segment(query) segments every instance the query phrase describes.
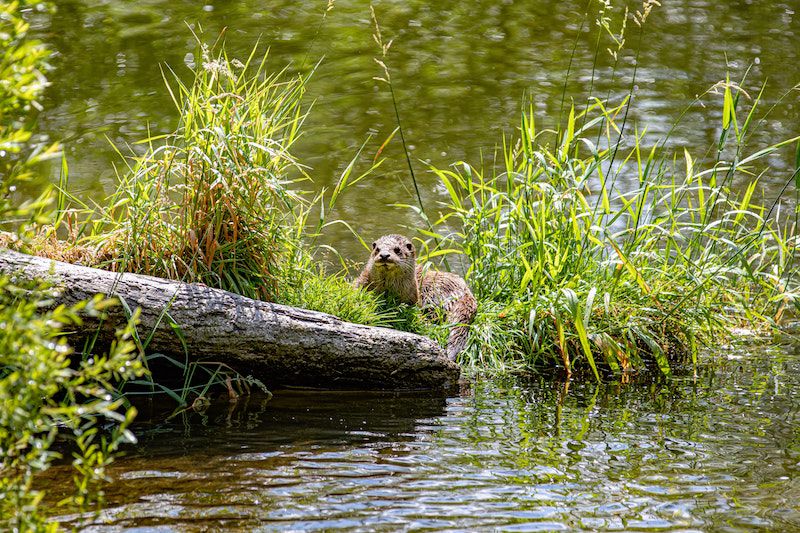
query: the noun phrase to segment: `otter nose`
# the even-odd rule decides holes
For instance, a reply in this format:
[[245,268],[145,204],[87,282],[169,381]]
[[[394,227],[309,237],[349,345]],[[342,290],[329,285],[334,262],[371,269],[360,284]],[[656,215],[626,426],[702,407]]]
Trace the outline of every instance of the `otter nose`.
[[380,256],[381,260],[385,260],[389,259],[390,255],[389,253],[381,253]]

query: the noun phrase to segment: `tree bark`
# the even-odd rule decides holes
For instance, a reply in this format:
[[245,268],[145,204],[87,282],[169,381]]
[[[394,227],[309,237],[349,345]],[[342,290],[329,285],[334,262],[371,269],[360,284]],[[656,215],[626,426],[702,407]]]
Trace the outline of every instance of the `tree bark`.
[[[448,360],[439,346],[429,338],[385,328],[364,326],[346,322],[327,314],[250,299],[222,290],[137,274],[122,274],[60,262],[7,250],[0,250],[0,272],[19,275],[27,279],[48,279],[60,289],[55,303],[68,305],[101,294],[124,299],[130,309],[141,308],[139,331],[142,338],[153,335],[146,351],[184,358],[184,346],[162,313],[166,310],[180,329],[191,361],[212,361],[224,363],[243,374],[250,374],[270,385],[303,385],[327,388],[405,389],[450,389],[458,384],[459,366]],[[84,334],[100,332],[99,341],[104,347],[113,339],[115,330],[123,326],[127,319],[123,306],[112,306],[104,322],[88,319],[82,326]]]

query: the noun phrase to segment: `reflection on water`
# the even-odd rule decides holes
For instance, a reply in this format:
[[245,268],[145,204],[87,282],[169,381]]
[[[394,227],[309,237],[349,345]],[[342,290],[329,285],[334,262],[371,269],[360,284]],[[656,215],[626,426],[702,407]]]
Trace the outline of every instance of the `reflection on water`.
[[[107,513],[89,529],[105,531],[133,527],[190,530],[250,530],[254,528],[304,530],[498,529],[507,531],[556,530],[792,530],[800,528],[800,402],[800,357],[754,347],[751,355],[724,357],[699,373],[699,378],[681,377],[668,382],[566,386],[548,381],[497,381],[478,385],[457,397],[445,399],[391,394],[278,392],[268,404],[252,398],[249,405],[217,406],[204,416],[194,415],[184,420],[140,430],[141,445],[113,466]],[[62,471],[53,473],[55,483],[68,483]]]
[[[582,105],[589,93],[618,101],[630,84],[636,49],[640,49],[635,96],[628,125],[662,137],[686,110],[681,126],[672,135],[671,144],[680,154],[686,145],[698,160],[716,143],[720,130],[721,94],[710,95],[693,104],[693,99],[729,73],[737,81],[752,66],[745,88],[754,97],[762,81],[769,79],[764,111],[800,80],[796,65],[800,63],[800,0],[778,2],[671,0],[652,12],[642,39],[633,23],[628,26],[626,47],[615,73],[604,41],[593,70],[597,28],[592,17],[584,21],[584,7],[597,2],[548,0],[462,1],[386,0],[375,3],[386,38],[395,38],[388,59],[413,157],[443,167],[462,159],[477,163],[481,153],[488,155],[517,124],[524,93],[534,100],[540,128],[554,124],[562,109],[563,84],[570,70],[565,99]],[[367,160],[396,126],[388,90],[372,78],[379,75],[367,3],[350,0],[338,0],[322,23],[325,2],[300,2],[284,0],[124,1],[57,0],[58,14],[34,20],[38,35],[58,51],[40,126],[55,138],[66,139],[73,187],[98,200],[111,191],[117,157],[106,138],[122,147],[153,133],[167,132],[175,127],[176,113],[163,84],[160,65],[167,62],[185,77],[187,56],[196,46],[187,25],[202,26],[210,40],[225,26],[227,46],[233,55],[243,57],[260,37],[261,49],[270,48],[273,67],[307,72],[321,57],[325,57],[311,81],[308,102],[316,101],[296,154],[309,166],[317,188],[331,185],[368,134],[374,133]],[[395,210],[387,218],[385,204],[410,201],[405,162],[396,141],[384,153],[388,158],[378,174],[342,201],[336,214],[367,235],[396,231],[400,224],[418,222],[409,211]],[[797,134],[800,117],[796,90],[780,103],[754,136],[753,149]],[[431,208],[443,193],[418,162],[421,188]],[[331,238],[346,254],[359,248],[345,228]],[[774,193],[787,176],[772,172],[762,179]],[[791,167],[791,154],[780,152],[770,162],[779,169]],[[623,2],[615,1],[614,21],[618,24]],[[630,0],[626,5],[639,10],[642,2]]]

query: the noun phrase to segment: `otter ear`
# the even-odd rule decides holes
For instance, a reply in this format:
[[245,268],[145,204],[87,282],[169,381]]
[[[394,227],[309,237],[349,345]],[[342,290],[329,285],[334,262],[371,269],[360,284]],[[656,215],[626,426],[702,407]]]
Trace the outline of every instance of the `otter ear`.
[[406,246],[409,251],[413,251],[414,248],[412,243],[407,243]]
[[376,241],[372,243],[372,249],[374,250],[376,248],[377,242],[378,241]]

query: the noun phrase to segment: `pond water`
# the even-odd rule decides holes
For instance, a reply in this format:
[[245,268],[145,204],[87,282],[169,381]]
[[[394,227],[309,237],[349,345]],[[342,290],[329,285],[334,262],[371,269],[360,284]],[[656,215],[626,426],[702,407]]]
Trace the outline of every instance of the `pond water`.
[[[800,530],[800,357],[795,349],[754,345],[741,352],[722,348],[698,376],[620,384],[564,384],[547,379],[479,382],[456,396],[278,391],[271,401],[256,398],[166,422],[139,423],[140,444],[112,468],[107,511],[90,529],[142,528],[146,531],[259,529],[450,530]],[[385,37],[396,39],[388,57],[400,110],[426,203],[432,208],[443,193],[425,171],[427,162],[442,167],[462,159],[474,162],[493,153],[505,134],[513,134],[523,102],[531,98],[542,127],[557,125],[566,101],[581,105],[590,94],[618,101],[631,83],[636,50],[640,50],[630,124],[661,137],[680,119],[668,146],[704,157],[720,133],[721,93],[693,99],[727,75],[737,81],[750,69],[745,88],[752,97],[767,79],[764,111],[775,105],[751,139],[751,151],[799,133],[800,109],[793,86],[800,81],[800,1],[668,0],[653,11],[642,39],[632,23],[616,70],[604,44],[594,62],[597,26],[583,16],[585,0],[375,1]],[[225,27],[230,54],[243,58],[260,38],[260,49],[270,48],[271,66],[304,73],[324,57],[309,85],[308,102],[315,102],[295,155],[310,168],[317,189],[332,184],[365,138],[370,158],[396,126],[388,90],[372,77],[380,75],[367,2],[337,0],[323,21],[325,3],[278,0],[57,0],[57,14],[33,16],[35,33],[57,52],[38,127],[51,138],[64,140],[74,192],[98,202],[114,188],[114,166],[122,164],[111,143],[121,147],[174,128],[177,116],[164,86],[159,66],[169,64],[185,77],[195,44],[190,27],[212,39]],[[384,152],[387,160],[378,173],[342,200],[335,216],[348,220],[366,238],[420,223],[411,213],[386,204],[411,202],[405,159],[396,138]],[[769,160],[773,170],[763,177],[764,193],[771,200],[791,173],[794,155],[785,150]],[[70,483],[69,472],[56,467],[46,477],[55,499]],[[346,255],[361,254],[358,243],[344,231],[327,236]],[[42,180],[57,180],[57,168],[42,168]]]
[[[394,38],[388,59],[404,127],[426,204],[432,210],[443,193],[427,170],[426,162],[443,168],[462,159],[476,164],[502,144],[502,134],[513,135],[524,101],[532,99],[541,128],[557,124],[573,99],[580,108],[590,94],[618,103],[630,86],[638,49],[638,67],[628,133],[646,128],[653,139],[662,137],[681,119],[669,142],[681,159],[684,146],[700,161],[715,144],[721,129],[722,93],[711,94],[694,103],[695,97],[729,75],[736,82],[750,69],[744,87],[752,99],[767,80],[763,111],[777,105],[755,131],[750,151],[800,133],[800,108],[796,91],[786,94],[800,79],[800,0],[752,1],[668,0],[652,11],[642,37],[631,21],[626,32],[626,43],[615,71],[604,36],[595,62],[597,0],[483,0],[463,1],[385,0],[374,3],[386,40]],[[168,132],[176,126],[176,112],[164,85],[160,68],[167,63],[185,78],[190,74],[186,64],[197,47],[190,27],[211,42],[224,27],[230,55],[244,58],[258,41],[260,50],[270,49],[271,68],[305,73],[322,59],[309,84],[308,103],[315,102],[295,154],[310,167],[316,190],[332,184],[370,133],[365,159],[370,159],[397,125],[388,89],[372,78],[381,75],[367,2],[338,0],[323,21],[327,1],[301,2],[282,0],[137,0],[57,0],[58,13],[34,18],[36,34],[58,52],[39,126],[54,139],[64,139],[73,187],[85,199],[102,200],[115,186],[114,167],[122,164],[111,143],[128,153],[127,146],[152,134]],[[386,206],[395,203],[412,203],[411,184],[398,137],[383,152],[387,159],[381,170],[342,200],[333,216],[345,219],[366,238],[421,224],[411,211]],[[761,178],[770,200],[793,171],[794,153],[789,149],[768,161],[774,170]],[[346,254],[363,253],[347,229],[334,227],[328,239]],[[625,2],[613,0],[612,27],[618,29]],[[51,181],[57,178],[58,165],[43,172]],[[641,9],[641,2],[628,1],[631,10]]]
[[[447,530],[556,531],[560,530],[693,531],[800,531],[800,354],[797,349],[754,346],[742,348],[721,347],[719,358],[692,376],[624,384],[565,384],[549,380],[483,381],[450,398],[410,394],[340,393],[277,391],[272,401],[257,398],[235,405],[216,405],[207,412],[139,428],[140,444],[112,467],[107,510],[87,530],[110,531],[136,527],[138,531],[276,530]],[[48,473],[51,486],[69,484],[68,471],[55,469]]]

